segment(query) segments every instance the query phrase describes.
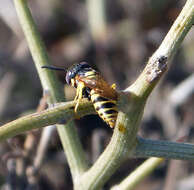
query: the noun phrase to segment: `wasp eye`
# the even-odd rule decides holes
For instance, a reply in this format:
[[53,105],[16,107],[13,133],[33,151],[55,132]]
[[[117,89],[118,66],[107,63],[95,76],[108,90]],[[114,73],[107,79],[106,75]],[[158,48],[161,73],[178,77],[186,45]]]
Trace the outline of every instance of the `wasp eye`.
[[69,84],[71,84],[71,79],[74,79],[76,75],[84,72],[90,70],[88,69],[92,69],[90,65],[89,64],[85,62],[80,62],[82,63],[75,64],[70,67],[67,71],[66,76],[66,80],[67,84],[71,85]]
[[71,83],[71,79],[73,78],[71,70],[70,72],[69,70],[66,74],[66,81],[69,86]]

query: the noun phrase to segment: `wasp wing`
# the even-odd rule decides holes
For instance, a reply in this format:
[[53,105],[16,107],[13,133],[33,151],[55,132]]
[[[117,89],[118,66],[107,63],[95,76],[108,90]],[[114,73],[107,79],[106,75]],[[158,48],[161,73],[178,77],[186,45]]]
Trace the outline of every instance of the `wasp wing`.
[[96,76],[91,77],[79,76],[81,75],[77,76],[77,80],[84,83],[85,86],[90,88],[91,89],[96,90],[94,91],[100,95],[100,96],[110,99],[116,100],[117,98],[117,93],[114,88],[113,88],[98,74],[94,75]]

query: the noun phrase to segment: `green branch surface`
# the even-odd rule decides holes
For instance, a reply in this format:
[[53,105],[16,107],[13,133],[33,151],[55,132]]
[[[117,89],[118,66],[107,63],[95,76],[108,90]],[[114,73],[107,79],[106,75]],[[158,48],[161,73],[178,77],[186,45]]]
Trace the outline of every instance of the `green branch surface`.
[[133,155],[135,157],[139,157],[143,158],[150,157],[161,157],[169,159],[184,160],[194,160],[194,146],[193,144],[185,143],[181,143],[166,141],[145,139],[138,137],[138,144]]
[[79,118],[84,116],[88,114],[94,114],[96,113],[91,102],[90,102],[86,100],[82,100],[80,103],[80,107],[78,108],[77,113],[74,112],[74,108],[76,103],[74,101],[72,102],[61,103],[55,106],[44,111],[38,113],[34,113],[20,118],[6,124],[0,127],[0,141],[3,141],[7,139],[15,136],[22,133],[26,132],[30,130],[39,128],[58,123],[67,123],[74,119],[75,118]]
[[[136,135],[140,121],[142,116],[144,105],[139,99],[133,98],[132,102],[129,97],[124,99],[125,95],[121,95],[121,100],[118,106],[123,108],[124,105],[128,105],[131,109],[125,109],[125,113],[121,111],[119,112],[118,117],[114,131],[113,135],[109,144],[105,150],[94,164],[88,171],[84,173],[76,189],[100,189],[109,178],[128,157],[130,152],[136,147]],[[128,101],[130,100],[130,104]]]

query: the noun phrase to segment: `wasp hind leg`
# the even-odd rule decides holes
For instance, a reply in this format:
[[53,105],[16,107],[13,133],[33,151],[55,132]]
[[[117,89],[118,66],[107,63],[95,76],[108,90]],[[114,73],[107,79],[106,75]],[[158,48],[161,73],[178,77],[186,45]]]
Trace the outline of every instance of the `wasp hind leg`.
[[84,83],[80,82],[77,87],[76,94],[74,101],[78,100],[77,101],[76,106],[75,105],[74,111],[77,112],[77,109],[79,105],[81,98],[82,100],[83,94],[83,90],[85,86]]

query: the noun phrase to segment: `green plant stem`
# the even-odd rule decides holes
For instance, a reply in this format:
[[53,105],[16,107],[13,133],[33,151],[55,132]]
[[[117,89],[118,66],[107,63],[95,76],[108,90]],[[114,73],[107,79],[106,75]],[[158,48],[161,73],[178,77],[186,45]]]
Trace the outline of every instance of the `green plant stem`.
[[[138,137],[138,144],[135,149],[131,156],[142,158],[149,157],[153,157],[148,159],[142,164],[119,184],[112,187],[111,190],[132,190],[146,177],[160,164],[166,160],[163,158],[171,159],[192,160],[194,159],[194,146],[193,144],[183,143],[178,143],[174,142],[153,140],[145,139]],[[156,157],[161,157],[159,158],[154,158]]]
[[125,113],[121,111],[119,112],[117,122],[114,131],[113,135],[109,144],[99,158],[91,168],[86,172],[84,174],[81,179],[80,183],[81,184],[74,188],[79,190],[86,189],[100,189],[109,178],[123,162],[128,156],[136,146],[136,135],[138,128],[142,115],[144,106],[144,102],[139,101],[139,99],[133,98],[132,100],[127,98],[121,98],[120,106],[123,107],[123,105],[128,105],[131,109],[125,109]]
[[194,1],[192,0],[187,0],[184,6],[179,15],[173,24],[165,38],[160,46],[151,58],[152,59],[159,56],[159,55],[163,55],[168,57],[168,59],[172,58],[173,56],[176,52],[185,37],[191,28],[194,23]]
[[[167,63],[173,56],[175,54],[181,43],[191,28],[194,22],[194,0],[187,0],[187,1],[184,7],[176,20],[168,33],[160,46],[157,50],[152,56],[149,60],[143,72],[133,84],[124,91],[127,92],[132,92],[139,97],[143,99],[147,99],[147,98],[154,88],[167,68]],[[135,149],[135,156],[140,156],[144,157],[145,155],[150,156],[163,156],[168,158],[183,159],[193,159],[193,150],[194,146],[192,145],[178,143],[174,143],[161,141],[154,141],[139,139],[139,142]],[[112,189],[122,189],[120,190],[129,189],[133,189],[129,187],[134,187],[134,184],[139,183],[139,181],[150,173],[145,170],[138,175],[132,175],[137,173],[136,171],[117,186]],[[155,159],[155,161],[151,162],[149,166],[148,165],[148,170],[154,168],[160,164],[160,159]],[[169,147],[170,145],[171,149],[167,150]],[[129,180],[133,176],[133,180]]]
[[[47,54],[46,49],[42,41],[38,31],[32,17],[29,9],[27,5],[26,0],[14,0],[15,6],[18,16],[20,22],[26,38],[33,58],[35,64],[44,90],[44,92],[49,92],[50,96],[49,103],[51,104],[64,101],[63,93],[62,92],[62,88],[60,88],[58,83],[56,77],[52,71],[46,70],[41,69],[41,66],[51,64]],[[79,139],[72,122],[71,124],[57,126],[58,133],[61,138],[61,141],[66,154],[67,159],[70,167],[74,182],[75,182],[78,177],[85,171],[88,166],[84,154],[83,149],[79,140]]]
[[[74,110],[75,102],[70,102],[62,103],[39,113],[36,113],[22,117],[6,124],[0,127],[0,141],[2,141],[15,136],[16,135],[23,133],[30,130],[35,129],[54,124],[62,122],[68,122],[76,117],[82,117],[88,114],[94,114],[96,113],[91,103],[86,100],[82,100],[76,114],[75,114]],[[144,139],[138,136],[136,143],[137,145],[133,152],[130,155],[130,157],[140,157],[144,158],[149,157],[162,157],[170,159],[193,160],[194,154],[194,146],[193,144],[164,141]],[[128,153],[131,150],[127,150]]]
[[138,144],[133,154],[134,157],[144,157],[142,158],[151,157],[163,157],[168,159],[187,160],[193,160],[194,158],[194,146],[193,144],[185,143],[181,143],[165,141],[157,140],[158,141],[153,140],[145,139],[138,137]]
[[30,130],[39,128],[58,123],[66,123],[72,120],[76,117],[82,117],[88,114],[95,114],[94,108],[90,102],[84,100],[80,102],[80,106],[77,111],[76,115],[74,111],[75,102],[69,102],[60,104],[52,108],[50,108],[41,112],[32,114],[26,116],[20,117],[20,118],[10,122],[0,127],[0,141],[3,141],[7,139]]
[[[125,90],[126,92],[131,91],[135,93],[138,97],[145,97],[149,96],[149,95],[156,85],[166,69],[167,69],[167,62],[172,59],[173,55],[175,54],[177,50],[180,46],[183,40],[191,28],[194,22],[194,0],[187,0],[187,1],[181,12],[175,21],[164,39],[159,47],[155,52],[150,58],[143,72],[133,84]],[[160,58],[164,58],[166,59],[162,61],[158,61],[162,59]]]
[[132,190],[147,176],[160,164],[165,160],[162,158],[151,158],[149,159],[148,159],[136,169],[119,184],[115,186],[112,187],[111,190]]
[[26,2],[26,0],[14,0],[15,6],[20,23],[26,38],[30,51],[40,78],[41,83],[45,93],[50,93],[49,99],[49,103],[53,103],[60,102],[64,101],[64,94],[61,87],[60,88],[59,83],[54,72],[47,70],[42,69],[41,67],[45,65],[50,65],[50,60],[47,54],[45,46],[42,40],[34,22],[31,14]]
[[106,27],[105,10],[105,0],[97,0],[99,1],[93,0],[87,0],[86,3],[87,10],[88,14],[88,20],[89,26],[91,33],[92,36],[95,41],[98,42],[103,40],[106,39],[106,33],[107,35]]

